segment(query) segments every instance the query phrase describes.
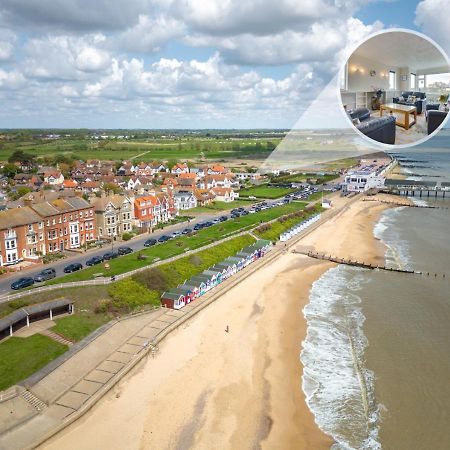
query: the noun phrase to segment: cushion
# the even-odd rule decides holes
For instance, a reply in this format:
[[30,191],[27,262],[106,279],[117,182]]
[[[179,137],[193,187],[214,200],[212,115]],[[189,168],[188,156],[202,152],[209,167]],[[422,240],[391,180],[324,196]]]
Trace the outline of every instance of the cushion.
[[416,96],[410,95],[409,95],[406,101],[408,103],[415,103],[416,101]]
[[359,118],[357,117],[353,118],[352,121],[353,125],[355,125],[355,126],[360,124],[361,123]]

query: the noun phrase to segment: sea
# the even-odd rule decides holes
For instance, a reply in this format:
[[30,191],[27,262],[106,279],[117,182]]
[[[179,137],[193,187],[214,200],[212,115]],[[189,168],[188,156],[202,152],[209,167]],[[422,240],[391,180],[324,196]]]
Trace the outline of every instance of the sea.
[[[308,305],[303,310],[308,326],[301,354],[304,370],[302,385],[309,406],[319,427],[334,439],[333,449],[450,450],[450,192],[447,198],[412,198],[418,204],[438,206],[434,209],[400,207],[385,211],[373,231],[375,236],[386,244],[386,265],[422,271],[425,275],[411,275],[338,266],[329,270],[313,284]],[[446,130],[442,137],[423,147],[413,147],[396,155],[409,161],[402,170],[411,179],[441,181],[450,181],[450,134]]]

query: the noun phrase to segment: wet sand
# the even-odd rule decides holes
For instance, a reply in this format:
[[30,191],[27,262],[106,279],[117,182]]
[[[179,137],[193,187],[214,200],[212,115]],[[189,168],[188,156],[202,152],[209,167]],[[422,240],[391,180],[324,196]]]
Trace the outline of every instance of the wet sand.
[[[334,443],[317,426],[307,406],[301,387],[302,368],[300,362],[301,343],[306,334],[306,324],[301,310],[308,301],[310,287],[333,263],[312,260],[299,254],[286,253],[246,279],[169,336],[161,345],[157,356],[142,363],[87,414],[43,446],[48,449],[159,449],[327,449]],[[302,240],[298,247],[306,246],[345,257],[364,257],[365,261],[380,262],[385,250],[372,237],[373,225],[386,205],[370,202],[357,202]],[[229,333],[224,332],[229,325]]]

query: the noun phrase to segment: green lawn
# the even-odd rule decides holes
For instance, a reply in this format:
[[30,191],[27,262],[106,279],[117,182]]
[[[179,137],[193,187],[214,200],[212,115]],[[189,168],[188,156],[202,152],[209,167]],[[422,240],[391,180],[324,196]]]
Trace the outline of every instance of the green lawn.
[[37,334],[26,338],[12,337],[0,343],[0,390],[3,390],[25,379],[65,352],[69,347],[56,342],[50,338]]
[[260,228],[265,228],[267,229],[261,230],[256,229],[255,234],[264,239],[272,241],[277,241],[282,233],[288,230],[304,220],[322,210],[321,206],[316,206],[315,208],[307,212],[300,216],[295,217],[290,217],[285,220],[281,221],[276,221],[270,224],[264,225]]
[[108,317],[104,315],[94,315],[82,313],[75,313],[72,315],[66,316],[55,320],[56,324],[51,330],[73,342],[79,341],[85,337],[105,323],[109,321]]
[[280,198],[290,193],[295,191],[295,189],[279,187],[272,187],[265,185],[259,185],[261,186],[256,186],[240,190],[239,193],[240,197],[246,197],[253,196],[257,198],[261,198],[272,199]]
[[269,221],[286,214],[302,209],[307,204],[300,202],[295,202],[288,204],[220,223],[206,229],[200,230],[192,236],[183,236],[169,241],[143,250],[139,252],[148,258],[144,260],[137,259],[137,253],[122,256],[109,262],[110,269],[106,270],[102,265],[93,266],[65,276],[48,281],[46,284],[52,284],[93,279],[94,274],[103,273],[107,276],[117,275],[123,273],[128,272],[137,268],[144,267],[158,260],[162,260],[177,255],[181,254],[187,250],[197,249],[201,247],[221,239],[233,233],[249,229],[260,223]]

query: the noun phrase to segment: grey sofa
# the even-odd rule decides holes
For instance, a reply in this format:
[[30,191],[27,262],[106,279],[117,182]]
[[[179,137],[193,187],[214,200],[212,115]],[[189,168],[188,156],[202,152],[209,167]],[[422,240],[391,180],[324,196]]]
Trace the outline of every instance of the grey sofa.
[[432,133],[440,126],[447,116],[447,112],[431,109],[427,111],[427,133],[430,134]]
[[370,110],[367,108],[358,108],[349,112],[350,119],[358,118],[361,122],[355,126],[358,130],[368,137],[378,142],[386,144],[394,145],[396,133],[395,117],[390,115],[374,118],[370,118]]
[[[399,97],[393,97],[393,103],[404,104],[404,105],[415,106],[418,114],[420,114],[425,111],[426,101],[426,95],[424,92],[410,91],[403,91]],[[410,96],[415,96],[416,100],[414,103],[403,100],[408,98]]]

